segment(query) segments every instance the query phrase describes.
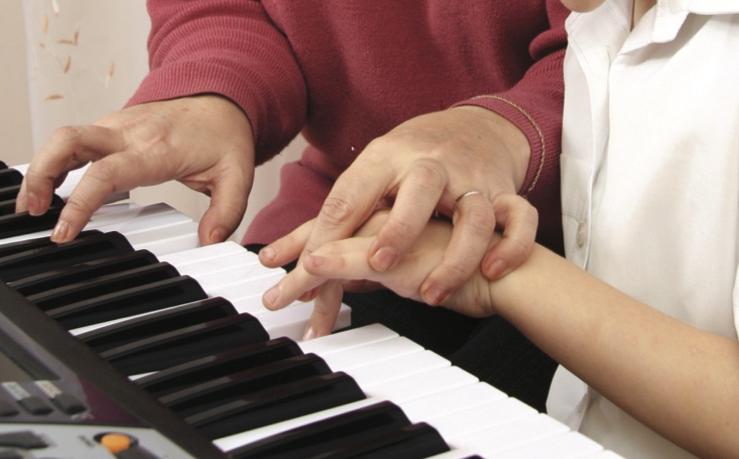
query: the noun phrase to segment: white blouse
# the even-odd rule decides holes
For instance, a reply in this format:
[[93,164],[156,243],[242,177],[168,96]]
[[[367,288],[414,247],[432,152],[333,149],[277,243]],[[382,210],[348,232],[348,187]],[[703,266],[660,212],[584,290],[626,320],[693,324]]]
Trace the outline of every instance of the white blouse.
[[[631,0],[609,0],[593,12],[571,15],[567,21],[569,44],[565,61],[565,106],[561,163],[563,223],[567,258],[632,297],[700,329],[736,339],[739,316],[739,0],[660,0],[630,32]],[[624,456],[645,458],[692,457],[609,402],[561,366],[555,375],[547,404],[549,413]]]

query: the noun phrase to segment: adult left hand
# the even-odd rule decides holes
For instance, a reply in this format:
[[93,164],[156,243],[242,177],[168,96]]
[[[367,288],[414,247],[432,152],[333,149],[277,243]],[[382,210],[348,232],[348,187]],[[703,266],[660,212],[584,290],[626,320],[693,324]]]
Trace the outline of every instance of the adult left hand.
[[[378,209],[392,203],[389,217],[372,241],[367,255],[372,268],[379,272],[390,270],[415,242],[433,215],[437,212],[452,219],[453,231],[441,262],[429,273],[420,289],[421,298],[429,304],[440,304],[482,266],[483,273],[490,279],[499,278],[525,261],[533,247],[538,217],[535,209],[524,199],[515,194],[524,181],[530,153],[527,139],[513,124],[495,113],[479,107],[465,106],[419,116],[402,123],[385,135],[372,141],[337,180],[325,201],[307,240],[303,244],[286,237],[268,246],[259,253],[262,264],[275,267],[311,253],[326,243],[350,237]],[[324,335],[331,331],[339,309],[342,293],[341,285],[309,274],[298,262],[298,267],[266,293],[262,301],[271,309],[280,309],[299,298],[316,297],[316,307],[306,334],[307,338]],[[502,228],[503,238],[489,249],[490,236],[497,224]]]

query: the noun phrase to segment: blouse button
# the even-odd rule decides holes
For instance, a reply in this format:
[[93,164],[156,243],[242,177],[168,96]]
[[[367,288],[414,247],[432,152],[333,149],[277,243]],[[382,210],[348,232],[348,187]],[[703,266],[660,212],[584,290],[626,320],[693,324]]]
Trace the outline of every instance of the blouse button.
[[587,226],[585,222],[580,222],[577,228],[576,239],[576,243],[579,248],[581,248],[586,244],[587,240]]

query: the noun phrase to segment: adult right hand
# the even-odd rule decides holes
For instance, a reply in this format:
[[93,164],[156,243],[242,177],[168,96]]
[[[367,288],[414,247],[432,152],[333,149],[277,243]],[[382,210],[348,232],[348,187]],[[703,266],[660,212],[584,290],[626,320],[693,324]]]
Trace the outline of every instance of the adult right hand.
[[64,178],[67,172],[92,163],[68,199],[52,235],[54,242],[68,242],[77,235],[109,194],[130,190],[136,187],[152,185],[175,179],[189,187],[212,197],[210,205],[199,224],[199,239],[205,244],[223,241],[236,229],[244,213],[254,174],[254,143],[250,123],[241,109],[227,99],[213,95],[203,95],[137,105],[112,113],[91,125],[63,127],[57,130],[34,157],[25,176],[17,201],[16,211],[28,211],[35,216],[48,211],[54,189]]

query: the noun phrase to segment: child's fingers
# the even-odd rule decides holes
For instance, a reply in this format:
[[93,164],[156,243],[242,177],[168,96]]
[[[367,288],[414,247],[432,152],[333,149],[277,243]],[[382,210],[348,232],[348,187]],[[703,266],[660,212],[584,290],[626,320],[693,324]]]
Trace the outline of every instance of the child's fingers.
[[367,254],[374,237],[356,237],[328,243],[304,258],[302,262],[305,270],[312,275],[327,278],[354,280],[372,280],[378,275],[370,266],[367,260]]
[[315,220],[313,219],[303,224],[288,234],[261,249],[259,253],[259,258],[262,264],[269,267],[277,267],[282,266],[298,258],[303,250],[307,240],[312,230]]

